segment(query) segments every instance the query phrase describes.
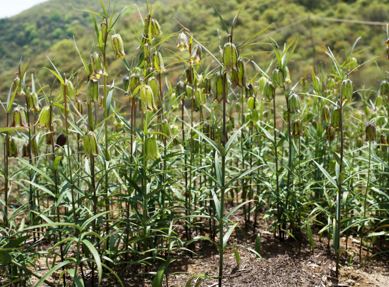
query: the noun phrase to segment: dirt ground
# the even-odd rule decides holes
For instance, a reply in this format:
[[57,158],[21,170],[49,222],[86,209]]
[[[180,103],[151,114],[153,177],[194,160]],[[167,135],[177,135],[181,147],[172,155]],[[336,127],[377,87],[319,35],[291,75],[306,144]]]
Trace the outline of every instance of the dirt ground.
[[[258,231],[261,235],[261,254],[263,261],[251,252],[243,248],[237,248],[240,255],[240,261],[238,265],[232,248],[226,250],[224,254],[224,271],[223,286],[352,286],[375,286],[380,287],[389,286],[389,261],[386,254],[375,256],[362,267],[359,263],[359,238],[348,238],[348,253],[342,253],[340,259],[341,268],[339,282],[335,279],[335,255],[330,242],[331,249],[328,249],[328,242],[324,235],[321,242],[317,233],[319,229],[312,226],[314,235],[315,249],[313,253],[307,236],[303,236],[302,253],[298,256],[298,246],[295,240],[287,236],[286,241],[280,242],[268,229],[268,223],[264,220],[258,221],[256,233],[253,232],[253,227],[250,223],[246,231],[242,210],[238,210],[232,217],[233,221],[240,224],[230,237],[228,244],[239,244],[254,249],[255,241]],[[198,274],[206,274],[211,277],[218,275],[219,263],[219,254],[215,247],[209,241],[203,240],[195,243],[193,251],[197,253],[191,257],[189,252],[181,251],[173,253],[171,257],[177,260],[168,267],[168,283],[165,278],[163,286],[179,287],[186,286],[189,279]],[[147,272],[155,272],[162,262],[156,262],[149,269],[141,268],[128,267],[120,272],[120,277],[125,287],[146,286],[152,286],[153,275],[138,275]],[[190,286],[208,287],[217,286],[217,278],[207,279],[199,285],[201,278],[195,278]],[[122,285],[107,277],[103,277],[101,287],[118,287]],[[58,282],[60,271],[56,271],[48,280],[53,283]],[[90,281],[91,275],[90,271],[85,270],[86,286],[92,286]],[[39,261],[40,268],[46,269],[46,258],[42,257]],[[46,243],[38,247],[41,251],[52,247]],[[341,239],[341,248],[346,249],[345,237]],[[362,252],[363,258],[367,258],[367,251],[364,247]],[[353,259],[350,264],[350,259],[353,254],[358,254]],[[52,265],[53,259],[49,257],[48,262]],[[43,277],[45,271],[37,273]],[[39,280],[33,279],[33,285]],[[69,253],[76,252],[70,248]],[[194,232],[193,236],[199,235]],[[378,253],[377,249],[373,253]],[[44,284],[40,286],[48,286]]]

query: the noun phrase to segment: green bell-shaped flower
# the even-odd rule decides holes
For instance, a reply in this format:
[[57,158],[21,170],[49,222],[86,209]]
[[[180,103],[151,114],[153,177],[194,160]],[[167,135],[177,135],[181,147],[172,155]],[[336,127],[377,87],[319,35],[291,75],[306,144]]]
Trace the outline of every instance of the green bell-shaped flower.
[[120,35],[121,34],[114,34],[116,35],[112,35],[111,38],[112,47],[114,51],[116,59],[117,58],[121,58],[122,60],[125,56],[124,47],[123,41]]

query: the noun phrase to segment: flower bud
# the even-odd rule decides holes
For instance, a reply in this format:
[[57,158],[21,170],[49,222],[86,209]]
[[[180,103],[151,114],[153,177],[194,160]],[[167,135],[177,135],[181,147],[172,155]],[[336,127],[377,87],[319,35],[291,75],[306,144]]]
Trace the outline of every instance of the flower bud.
[[8,141],[9,141],[8,152],[8,157],[12,158],[13,157],[18,157],[18,153],[17,146],[15,139],[12,137],[10,137]]
[[184,99],[186,96],[186,84],[180,79],[181,80],[177,83],[176,88],[176,97],[178,97],[178,99]]
[[21,107],[15,107],[13,110],[12,119],[12,123],[10,127],[18,127],[29,128],[26,122],[26,119],[24,111]]
[[280,69],[275,69],[272,73],[272,82],[274,87],[276,88],[280,86],[283,86],[284,82],[284,77],[282,71],[278,70]]
[[271,81],[266,81],[263,88],[263,95],[266,99],[270,101],[274,99],[275,95],[275,89]]
[[378,95],[376,99],[376,104],[374,104],[378,107],[382,106],[382,100],[383,102],[382,96]]
[[144,22],[145,26],[144,27],[144,33],[145,35],[149,35],[149,32],[151,32],[151,37],[152,39],[162,34],[162,31],[160,26],[157,20],[153,18],[151,20],[151,28],[150,25],[150,18],[148,15]]
[[205,78],[202,83],[203,92],[202,90],[202,92],[207,95],[210,95],[211,93],[211,80],[209,78]]
[[29,94],[28,99],[29,107],[30,111],[34,111],[34,110],[38,111],[40,110],[38,96],[36,93],[32,92],[30,93]]
[[30,156],[29,145],[30,144],[25,143],[22,148],[22,157],[28,157]]
[[326,104],[325,106],[324,104],[322,113],[323,121],[324,119],[326,123],[328,123],[330,119],[330,109]]
[[335,138],[335,131],[334,127],[330,126],[327,126],[326,133],[326,140],[329,141],[333,141]]
[[254,92],[254,85],[253,87],[252,83],[248,83],[246,87],[245,86],[246,98],[250,97],[254,97],[255,96],[254,94],[255,90]]
[[373,123],[369,123],[366,125],[365,132],[365,137],[366,135],[365,141],[375,141],[376,139],[376,129],[374,124]]
[[67,142],[67,138],[64,134],[60,133],[57,138],[56,143],[56,147],[63,147]]
[[362,139],[358,137],[357,139],[356,146],[358,148],[364,147],[363,146],[363,140]]
[[261,93],[263,93],[263,91],[265,84],[268,80],[267,77],[263,76],[259,79],[259,88]]
[[172,137],[172,133],[169,122],[167,122],[169,121],[165,119],[163,120],[162,121],[161,126],[161,130],[164,135],[164,136],[161,137],[164,139],[170,139]]
[[371,113],[369,107],[366,105],[364,108],[364,110],[366,117],[370,117]]
[[287,66],[286,65],[284,72],[285,83],[290,84],[291,82],[290,76],[290,72]]
[[212,136],[212,127],[211,122],[210,124],[207,120],[205,123],[204,121],[203,130],[203,134],[209,138],[213,137]]
[[335,107],[331,114],[331,124],[336,130],[340,128],[340,120],[341,112],[339,107]]
[[289,112],[294,114],[295,113],[300,113],[300,100],[298,95],[296,94],[292,94],[288,99],[288,110]]
[[238,62],[238,53],[236,47],[233,43],[229,42],[224,45],[223,50],[222,56],[224,68],[227,73],[231,73],[232,69],[233,70],[237,72],[239,71]]
[[381,149],[381,151],[386,152],[388,147],[388,144],[386,138],[384,134],[381,134],[380,137],[379,142],[379,146],[377,148]]
[[91,64],[91,72],[90,79],[92,79],[96,77],[99,80],[102,75],[107,76],[108,76],[107,72],[104,69],[103,64],[101,60],[101,55],[100,55],[96,52],[92,54],[90,58]]
[[157,73],[161,73],[167,70],[165,68],[164,66],[164,62],[162,56],[160,52],[156,52],[152,54],[152,61],[155,69]]
[[189,47],[187,35],[183,32],[180,34],[179,35],[177,41],[177,49],[181,51],[188,50],[189,50]]
[[102,38],[102,42],[104,43],[106,42],[107,30],[107,24],[104,22],[103,21],[100,25],[100,31]]
[[86,99],[88,103],[98,103],[99,99],[99,84],[98,80],[94,79],[91,79],[88,84],[87,91]]
[[[215,87],[215,97],[214,102],[216,102],[221,103],[223,100],[223,95],[224,97],[223,90],[223,86],[224,76],[222,73],[218,72],[215,75],[215,79],[214,83]],[[226,79],[225,81],[225,91],[226,95],[228,91],[228,83]]]
[[300,119],[296,119],[293,123],[293,129],[292,136],[302,136],[304,135],[303,130],[302,124]]
[[142,105],[142,111],[143,109],[145,113],[146,111],[147,110],[157,110],[157,108],[155,106],[153,92],[150,86],[143,86],[140,90],[140,97]]
[[356,68],[358,67],[357,59],[355,57],[351,57],[353,58],[350,58],[348,65],[349,69],[349,73],[352,70],[356,69],[356,72],[357,70]]
[[202,55],[202,49],[200,45],[199,44],[195,44],[192,48],[192,51],[190,59],[191,64],[195,63],[197,64],[201,63]]
[[60,85],[60,93],[63,100],[64,100],[65,94],[64,94],[66,91],[66,96],[72,100],[74,100],[76,96],[76,91],[71,81],[70,80],[66,80],[65,85],[63,84]]
[[238,79],[238,86],[241,87],[241,88],[246,87],[246,68],[245,64],[244,59],[239,57],[238,60],[238,73],[237,71]]
[[342,81],[340,91],[341,89],[341,95],[343,99],[351,99],[353,94],[353,88],[352,81],[348,79]]
[[384,95],[388,96],[389,94],[389,82],[385,81],[387,80],[382,80],[384,81],[381,81],[379,90],[378,94],[380,95]]
[[116,35],[112,35],[111,38],[112,47],[115,53],[115,57],[123,59],[125,56],[123,41],[120,35],[121,34],[114,34]]
[[152,159],[159,158],[159,150],[157,142],[155,138],[149,138],[147,139],[146,140],[146,153],[147,159]]
[[159,91],[159,87],[157,79],[154,77],[150,77],[148,80],[148,84],[152,90],[153,98],[155,105],[158,110],[161,109],[162,105],[162,104]]
[[125,92],[124,96],[128,96],[129,94],[130,81],[130,77],[129,76],[125,76],[127,77],[124,77],[123,82],[123,89]]
[[247,111],[249,112],[256,109],[259,109],[259,104],[258,100],[254,97],[250,97],[249,99],[248,97],[247,106]]
[[89,131],[84,135],[83,140],[83,144],[86,157],[90,158],[91,156],[96,157],[98,156],[98,146],[96,137],[93,131]]
[[13,86],[15,91],[16,89],[16,95],[20,96],[24,96],[25,94],[21,80],[19,77],[17,77],[14,79]]

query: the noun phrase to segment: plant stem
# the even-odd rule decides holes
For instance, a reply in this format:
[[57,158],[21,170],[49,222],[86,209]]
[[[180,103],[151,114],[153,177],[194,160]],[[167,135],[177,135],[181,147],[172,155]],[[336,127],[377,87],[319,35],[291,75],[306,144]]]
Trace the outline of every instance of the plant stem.
[[360,261],[362,264],[362,244],[363,240],[364,228],[365,226],[364,221],[366,217],[367,200],[370,182],[370,174],[371,156],[371,141],[369,141],[369,152],[368,171],[367,184],[364,198],[363,213],[363,218],[361,231],[360,236]]

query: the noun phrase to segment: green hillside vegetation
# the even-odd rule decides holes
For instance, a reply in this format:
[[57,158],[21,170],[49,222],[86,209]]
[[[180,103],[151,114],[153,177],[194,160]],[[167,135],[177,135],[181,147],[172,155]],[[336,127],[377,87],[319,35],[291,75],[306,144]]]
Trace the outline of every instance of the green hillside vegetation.
[[[7,93],[21,56],[25,59],[31,58],[30,70],[32,66],[41,84],[50,83],[53,77],[44,67],[50,66],[47,56],[64,72],[69,73],[76,67],[80,66],[79,59],[72,39],[73,35],[84,57],[88,58],[87,52],[92,48],[94,36],[93,17],[87,12],[90,8],[96,11],[100,9],[98,1],[76,0],[66,1],[52,0],[36,6],[14,17],[0,20],[0,41],[1,69],[0,80],[2,93]],[[236,43],[263,29],[270,24],[269,33],[306,17],[309,10],[312,16],[345,19],[385,22],[389,13],[389,1],[368,0],[348,1],[313,1],[303,0],[281,1],[257,0],[247,2],[236,25],[239,32],[235,37]],[[327,45],[337,54],[341,54],[345,44],[351,45],[358,37],[362,37],[358,44],[358,49],[369,48],[357,56],[358,62],[361,63],[374,57],[380,56],[366,65],[354,76],[353,81],[358,85],[361,79],[375,87],[382,78],[376,66],[375,61],[381,66],[385,64],[386,52],[383,45],[385,27],[361,24],[332,22],[313,19],[312,26],[313,39],[315,44],[317,68],[327,69],[328,58],[324,52]],[[181,29],[180,23],[191,30],[198,40],[206,42],[212,53],[217,52],[220,46],[216,27],[218,27],[223,44],[227,36],[215,12],[207,0],[179,1],[158,1],[153,4],[154,15],[162,25],[164,36],[177,32]],[[298,43],[290,68],[296,80],[311,71],[313,51],[308,22],[304,22],[270,35],[279,43],[290,42],[297,37]],[[138,10],[134,3],[138,5],[143,16],[146,16],[144,3],[131,1],[117,0],[116,13],[120,12],[125,6],[129,5],[115,29],[122,35],[129,63],[138,46],[137,38],[130,25],[130,21],[140,37],[143,30]],[[214,3],[229,24],[244,0],[215,0]],[[108,61],[112,77],[126,73],[120,60],[115,61],[110,48]],[[161,51],[168,63],[176,56],[169,51],[175,46],[175,37],[163,44]],[[253,42],[264,43],[251,46],[251,52],[270,51],[269,39],[265,36]],[[261,66],[266,67],[272,58],[262,53],[252,56]],[[109,1],[103,1],[108,5]]]

